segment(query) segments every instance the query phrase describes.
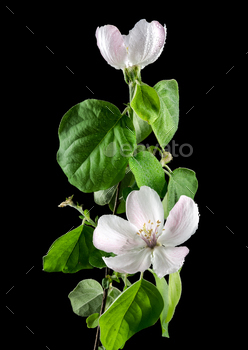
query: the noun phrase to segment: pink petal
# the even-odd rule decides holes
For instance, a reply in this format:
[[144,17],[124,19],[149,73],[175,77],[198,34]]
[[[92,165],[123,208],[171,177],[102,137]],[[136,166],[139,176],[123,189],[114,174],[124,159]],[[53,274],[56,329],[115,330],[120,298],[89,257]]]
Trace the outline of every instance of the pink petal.
[[99,48],[102,55],[108,63],[112,66],[117,69],[122,69],[126,67],[127,53],[126,46],[125,48],[123,37],[117,27],[110,25],[106,25],[99,28],[97,28],[96,32],[97,44]]
[[156,191],[147,186],[143,186],[137,191],[132,191],[128,196],[126,202],[126,214],[128,219],[133,225],[137,227],[138,230],[143,227],[144,223],[148,223],[149,220],[155,224],[158,221],[160,221],[160,227],[162,231],[164,220],[164,211],[162,203],[159,196]]
[[124,37],[125,46],[128,47],[128,66],[138,65],[142,68],[149,64],[153,62],[159,57],[162,52],[165,43],[166,33],[166,27],[161,25],[159,22],[155,21],[148,23],[144,18],[135,24],[134,28],[130,31],[128,35]]
[[185,256],[188,254],[189,250],[187,247],[170,247],[166,248],[162,246],[158,246],[154,248],[153,255],[153,261],[152,259],[153,269],[160,279],[161,278],[168,274],[174,273],[174,272],[178,271],[183,264]]
[[135,250],[116,256],[117,257],[103,258],[103,259],[108,267],[115,271],[123,273],[128,273],[132,274],[138,272],[143,272],[149,268],[151,264],[151,249],[147,247],[141,250]]
[[168,217],[164,226],[164,230],[162,234],[158,239],[158,242],[166,246],[176,246],[181,244],[190,238],[191,235],[194,234],[197,229],[199,220],[199,213],[197,204],[189,197],[182,195],[177,202],[170,212]]
[[120,217],[113,215],[104,215],[99,218],[97,227],[94,231],[93,238],[93,243],[95,247],[106,252],[112,252],[116,254],[119,254],[134,248],[141,248],[146,246],[146,244],[137,234],[137,229],[129,222]]

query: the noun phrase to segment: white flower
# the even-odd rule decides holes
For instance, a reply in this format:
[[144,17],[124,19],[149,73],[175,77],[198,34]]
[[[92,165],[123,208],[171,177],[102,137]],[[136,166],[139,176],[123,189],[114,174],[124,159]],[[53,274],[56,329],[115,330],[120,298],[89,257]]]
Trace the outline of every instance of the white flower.
[[135,65],[139,65],[141,69],[153,62],[159,57],[164,47],[166,35],[166,26],[163,27],[159,22],[155,21],[149,23],[144,19],[143,19],[136,23],[133,29],[129,31],[129,35],[122,35],[118,29],[118,28],[112,25],[106,25],[102,27],[98,27],[96,31],[97,44],[103,57],[112,66],[117,69],[124,69]]
[[191,199],[183,194],[170,212],[165,224],[164,223],[164,212],[162,203],[159,196],[156,191],[146,186],[142,186],[139,191],[132,191],[128,196],[126,202],[126,213],[128,220],[122,218],[114,215],[104,215],[98,219],[98,223],[93,235],[93,243],[95,247],[106,252],[112,252],[117,255],[115,257],[103,258],[107,266],[117,272],[134,274],[139,271],[144,272],[152,263],[154,272],[161,278],[168,274],[176,272],[182,266],[185,257],[190,250],[186,247],[175,247],[186,241],[197,230],[199,219],[199,214],[197,204]]

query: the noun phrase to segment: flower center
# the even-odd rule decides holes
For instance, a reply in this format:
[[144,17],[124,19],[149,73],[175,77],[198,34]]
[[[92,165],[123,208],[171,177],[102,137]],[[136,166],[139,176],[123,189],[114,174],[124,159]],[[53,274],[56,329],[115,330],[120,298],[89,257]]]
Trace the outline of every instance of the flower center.
[[153,248],[157,245],[157,240],[160,234],[158,234],[158,229],[161,223],[159,220],[158,220],[156,224],[155,224],[149,220],[148,223],[144,223],[143,226],[144,227],[137,232],[137,233],[146,243],[148,247]]

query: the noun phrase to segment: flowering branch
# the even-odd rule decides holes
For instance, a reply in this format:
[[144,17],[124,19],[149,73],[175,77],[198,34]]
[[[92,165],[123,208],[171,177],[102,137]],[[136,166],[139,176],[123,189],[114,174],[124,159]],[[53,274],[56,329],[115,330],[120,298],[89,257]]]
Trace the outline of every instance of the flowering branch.
[[[166,37],[166,27],[156,21],[148,22],[142,18],[127,35],[123,35],[113,24],[97,28],[96,33],[97,46],[107,63],[116,69],[123,71],[124,79],[128,86],[130,99],[123,112],[110,102],[93,99],[88,99],[74,106],[64,115],[59,127],[59,138],[60,144],[57,156],[58,163],[72,185],[84,193],[93,193],[96,205],[107,205],[113,214],[100,216],[99,220],[92,220],[87,209],[83,211],[83,206],[74,203],[71,196],[61,203],[59,207],[70,206],[80,211],[81,225],[58,238],[51,246],[43,261],[44,271],[53,272],[74,273],[84,269],[105,268],[105,276],[101,284],[93,279],[81,280],[69,296],[73,311],[78,315],[86,318],[87,328],[97,328],[94,346],[94,350],[98,350],[100,341],[105,350],[117,350],[124,347],[130,336],[144,328],[150,327],[160,319],[162,336],[169,337],[168,325],[173,315],[181,294],[180,270],[190,249],[182,245],[197,231],[199,219],[198,205],[193,201],[199,184],[194,171],[186,168],[171,169],[167,164],[172,161],[172,155],[164,150],[173,137],[178,127],[179,117],[179,102],[178,83],[173,79],[160,81],[152,87],[142,81],[141,70],[156,61],[162,53]],[[153,132],[158,146],[142,147],[138,144],[146,139]],[[146,269],[154,275],[155,284],[148,282],[142,277]],[[140,277],[133,285],[127,277],[140,272]],[[125,283],[122,291],[112,284],[119,283],[121,278]],[[127,220],[116,215],[126,213]],[[156,156],[154,150],[159,150],[160,160]],[[169,275],[168,284],[164,277]],[[111,277],[110,270],[115,271]]]

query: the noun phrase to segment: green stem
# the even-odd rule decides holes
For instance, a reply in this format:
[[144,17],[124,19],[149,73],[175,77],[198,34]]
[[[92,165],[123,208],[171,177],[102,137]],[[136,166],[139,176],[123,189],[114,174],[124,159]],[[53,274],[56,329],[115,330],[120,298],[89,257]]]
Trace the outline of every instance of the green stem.
[[144,272],[141,272],[140,275],[140,280],[144,279],[143,278],[143,276]]
[[170,177],[171,177],[171,173],[167,171],[164,169],[163,169],[166,174]]

